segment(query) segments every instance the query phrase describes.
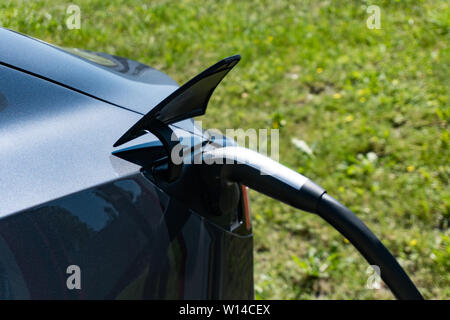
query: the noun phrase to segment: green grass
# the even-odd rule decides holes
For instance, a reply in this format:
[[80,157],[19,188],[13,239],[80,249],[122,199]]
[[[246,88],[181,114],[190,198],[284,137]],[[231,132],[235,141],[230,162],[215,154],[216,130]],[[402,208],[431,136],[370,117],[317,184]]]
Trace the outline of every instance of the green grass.
[[[17,1],[3,0],[0,4],[0,24],[4,26],[59,45],[106,52],[135,59],[160,69],[181,83],[223,57],[238,53],[244,58],[215,93],[203,122],[203,127],[228,128],[280,128],[280,161],[313,179],[360,216],[386,244],[411,276],[426,298],[450,299],[450,246],[449,129],[449,45],[450,4],[444,0],[414,1],[180,1],[75,1],[81,8],[81,30],[67,30],[65,25],[67,1]],[[255,279],[256,297],[264,299],[310,299],[393,298],[388,289],[367,290],[367,264],[350,244],[316,216],[294,210],[253,192],[251,196],[255,239]],[[372,3],[381,7],[381,30],[366,29],[366,7]],[[309,155],[295,148],[290,139],[294,137],[305,141],[314,153]]]

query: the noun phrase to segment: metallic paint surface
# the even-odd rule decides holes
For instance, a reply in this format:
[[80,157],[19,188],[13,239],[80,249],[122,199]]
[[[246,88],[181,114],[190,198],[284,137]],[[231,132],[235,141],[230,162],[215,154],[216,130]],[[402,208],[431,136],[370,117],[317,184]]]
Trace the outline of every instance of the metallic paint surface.
[[[212,299],[248,299],[253,297],[252,236],[240,237],[220,229],[207,221],[161,191],[141,174],[133,175],[94,187],[38,206],[0,220],[0,289],[0,299]],[[66,283],[69,274],[65,271],[69,265],[78,265],[81,271],[81,289],[68,289]]]
[[[0,111],[0,217],[100,184],[139,171],[141,167],[111,155],[112,145],[116,139],[139,119],[140,115],[118,108],[36,77],[0,65],[0,93],[9,102],[7,107]],[[157,140],[152,134],[147,134],[122,146],[127,147]],[[176,133],[181,137],[187,133],[180,129],[174,128]]]
[[119,65],[115,67],[108,67],[68,52],[44,42],[0,27],[0,62],[16,67],[66,85],[120,106],[145,114],[153,107],[177,88],[178,84],[166,75],[152,68],[124,58],[114,57],[103,54],[103,57],[108,57]]
[[[252,234],[238,235],[222,229],[157,187],[141,173],[141,167],[112,155],[114,141],[152,107],[178,87],[167,76],[141,64],[122,58],[101,55],[115,61],[110,65],[101,65],[26,36],[0,28],[0,285],[0,299],[126,299],[130,298],[253,299],[253,271]],[[171,126],[184,144],[193,138],[185,129],[203,135],[190,119]],[[81,290],[68,290],[66,282],[69,275],[66,271],[69,264],[81,267]],[[125,148],[157,141],[151,133],[121,146]]]
[[110,159],[114,139],[135,122],[139,115],[107,104],[46,81],[0,65],[0,89],[2,94],[9,101],[9,105],[0,114],[0,217],[92,186],[140,170],[137,166],[119,159],[112,165]]

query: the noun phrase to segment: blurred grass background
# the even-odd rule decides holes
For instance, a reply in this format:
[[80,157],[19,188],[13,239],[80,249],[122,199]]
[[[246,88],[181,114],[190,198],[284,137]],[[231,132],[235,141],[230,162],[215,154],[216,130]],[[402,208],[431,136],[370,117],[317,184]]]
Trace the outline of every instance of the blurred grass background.
[[[58,45],[111,53],[143,62],[163,71],[182,83],[223,57],[238,53],[244,58],[215,93],[203,121],[203,128],[280,128],[280,161],[317,182],[361,217],[385,243],[412,277],[426,298],[450,299],[449,158],[449,32],[450,17],[449,2],[445,0],[410,1],[308,1],[200,1],[188,0],[166,1],[110,0],[45,1],[3,0],[0,4],[0,25]],[[378,290],[366,289],[368,264],[345,239],[314,215],[299,212],[253,192],[251,196],[255,241],[255,294],[260,299],[346,299],[393,298],[385,286]],[[65,23],[70,2],[81,7],[81,30],[68,30]],[[381,29],[368,30],[366,7],[373,3],[381,8]],[[300,139],[310,148],[301,147]]]

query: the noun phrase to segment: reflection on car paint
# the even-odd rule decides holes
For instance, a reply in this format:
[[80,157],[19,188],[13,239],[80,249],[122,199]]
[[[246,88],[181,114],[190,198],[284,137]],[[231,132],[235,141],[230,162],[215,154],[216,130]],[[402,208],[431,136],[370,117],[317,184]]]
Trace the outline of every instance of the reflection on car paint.
[[[252,237],[240,237],[220,229],[165,194],[139,173],[134,176],[98,186],[47,203],[3,219],[0,225],[0,287],[5,289],[2,298],[78,299],[109,298],[113,299],[142,298],[150,299],[163,298],[205,299],[210,298],[252,298],[252,261],[238,258],[252,248]],[[67,275],[66,270],[69,265],[78,265],[81,270],[81,290],[69,290],[66,285]]]
[[8,105],[8,101],[6,97],[0,92],[0,112],[4,110]]

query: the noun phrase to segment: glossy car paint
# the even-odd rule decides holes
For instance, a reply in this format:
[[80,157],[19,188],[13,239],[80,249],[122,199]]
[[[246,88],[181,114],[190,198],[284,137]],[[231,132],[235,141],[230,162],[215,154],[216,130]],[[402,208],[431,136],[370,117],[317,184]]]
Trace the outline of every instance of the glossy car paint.
[[[148,174],[144,175],[141,167],[112,155],[114,141],[152,107],[178,86],[170,78],[151,68],[127,59],[95,54],[110,61],[91,59],[104,64],[90,61],[84,53],[73,54],[5,29],[0,30],[0,298],[100,299],[105,298],[223,298],[236,299],[253,297],[252,231],[230,232],[207,219],[207,214],[194,212],[188,204],[158,187]],[[81,290],[71,290],[66,287],[68,265],[78,265],[81,269]],[[172,127],[183,140],[192,140],[193,120],[187,120]],[[157,141],[154,135],[147,134],[120,147],[125,148]],[[205,139],[197,136],[198,144]]]
[[[151,67],[132,60],[103,53],[89,52],[76,49],[58,47],[34,38],[0,27],[0,64],[37,76],[105,102],[144,115],[168,95],[178,88],[178,84],[167,75]],[[192,132],[197,132],[192,119],[180,122],[175,125]]]
[[[0,298],[7,299],[140,299],[189,299],[210,298],[247,299],[252,298],[252,260],[246,258],[252,255],[252,236],[239,237],[216,227],[175,200],[169,197],[139,173],[76,193],[1,220],[0,229]],[[66,283],[68,276],[66,270],[69,265],[78,265],[81,269],[81,290],[68,290]]]
[[115,58],[105,55],[106,62],[98,63],[73,53],[78,51],[71,50],[71,54],[64,50],[33,38],[25,36],[9,30],[0,28],[0,37],[1,41],[0,52],[1,62],[16,67],[31,73],[36,74],[110,102],[145,114],[153,106],[159,102],[178,87],[177,83],[164,74],[150,67],[122,58]]

